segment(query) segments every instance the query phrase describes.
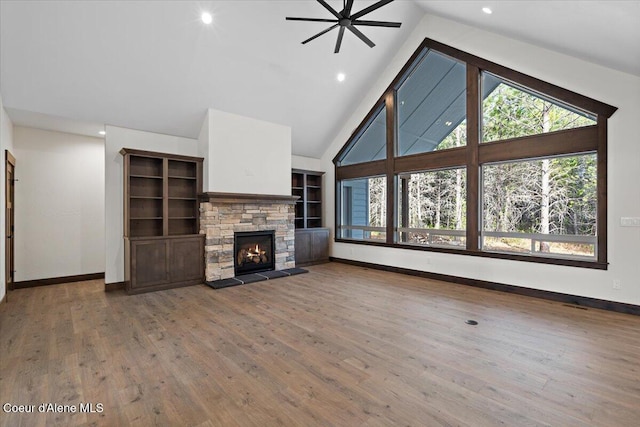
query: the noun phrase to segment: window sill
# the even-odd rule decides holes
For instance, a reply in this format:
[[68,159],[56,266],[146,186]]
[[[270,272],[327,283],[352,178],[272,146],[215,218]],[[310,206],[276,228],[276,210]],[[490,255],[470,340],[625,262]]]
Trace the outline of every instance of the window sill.
[[429,252],[445,253],[480,257],[545,264],[604,270],[608,270],[608,263],[604,263],[595,261],[588,261],[559,258],[544,257],[528,255],[511,254],[479,251],[472,251],[464,249],[459,249],[439,247],[421,246],[406,244],[366,241],[354,239],[335,238],[334,241],[338,243],[344,243],[386,247],[399,249],[414,250]]

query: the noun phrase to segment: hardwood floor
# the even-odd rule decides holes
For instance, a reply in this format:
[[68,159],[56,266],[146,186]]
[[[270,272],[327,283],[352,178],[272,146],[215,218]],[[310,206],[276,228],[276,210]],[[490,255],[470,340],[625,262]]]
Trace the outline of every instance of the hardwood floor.
[[[591,309],[586,310],[542,300],[335,263],[309,267],[309,274],[219,290],[197,286],[126,297],[122,290],[105,294],[103,280],[16,290],[0,309],[0,404],[35,405],[35,413],[0,413],[0,426],[102,425],[177,426],[425,426],[448,425],[487,426],[632,426],[640,420],[640,317]],[[86,402],[103,405],[103,413],[37,413],[41,402],[77,406]],[[480,322],[475,326],[465,324],[468,318]]]

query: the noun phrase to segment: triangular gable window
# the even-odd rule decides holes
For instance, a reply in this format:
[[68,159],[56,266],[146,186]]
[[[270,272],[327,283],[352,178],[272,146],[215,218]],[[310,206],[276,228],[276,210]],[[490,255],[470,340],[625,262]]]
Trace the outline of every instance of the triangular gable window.
[[535,135],[557,131],[582,127],[596,125],[596,117],[577,108],[491,74],[484,72],[482,76],[482,84],[484,95],[482,105],[482,142],[489,142]]
[[381,105],[373,116],[356,135],[340,161],[339,164],[343,166],[383,159],[386,158],[386,109],[385,105]]
[[[397,90],[397,98],[398,144],[397,155],[402,156],[428,152],[449,147],[442,142],[459,126],[465,128],[466,110],[466,71],[464,63],[460,62],[434,51],[430,50],[424,57],[420,58],[410,74],[402,83]],[[466,138],[463,131],[462,138],[459,137],[456,145],[466,145]]]

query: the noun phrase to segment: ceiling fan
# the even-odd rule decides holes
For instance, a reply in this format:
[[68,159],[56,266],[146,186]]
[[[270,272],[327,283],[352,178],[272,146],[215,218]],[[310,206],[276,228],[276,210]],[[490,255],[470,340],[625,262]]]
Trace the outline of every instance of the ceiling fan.
[[345,29],[345,28],[353,33],[371,48],[376,45],[360,31],[355,26],[370,26],[399,28],[402,23],[396,22],[360,20],[361,17],[393,1],[394,0],[381,0],[366,8],[353,14],[350,13],[355,0],[343,0],[343,9],[339,12],[335,10],[324,0],[316,0],[336,18],[332,19],[310,18],[286,17],[286,20],[299,21],[324,22],[336,23],[334,25],[303,41],[303,45],[330,31],[339,27],[339,31],[335,48],[334,53],[339,53]]

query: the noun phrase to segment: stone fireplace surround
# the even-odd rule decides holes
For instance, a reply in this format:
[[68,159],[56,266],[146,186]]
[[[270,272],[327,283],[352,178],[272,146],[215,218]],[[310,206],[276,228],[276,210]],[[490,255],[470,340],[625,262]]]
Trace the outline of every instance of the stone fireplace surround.
[[207,282],[230,278],[234,278],[234,232],[240,232],[275,230],[275,270],[282,270],[295,267],[295,230],[294,221],[296,196],[223,193],[215,193],[211,192],[200,195],[200,234],[206,235],[205,246],[205,278]]

